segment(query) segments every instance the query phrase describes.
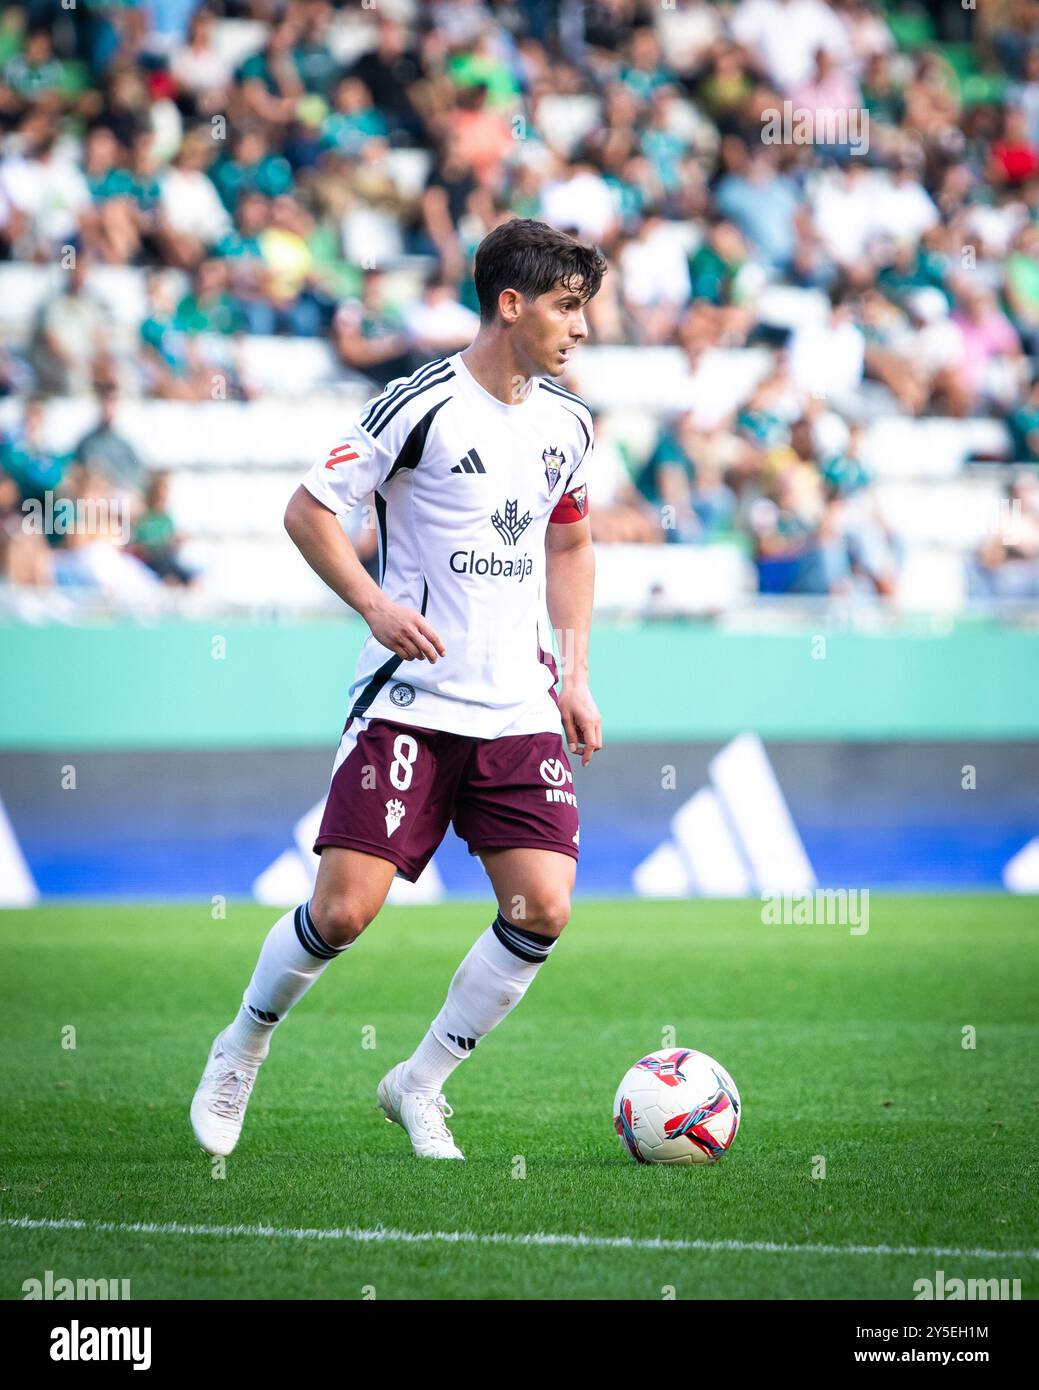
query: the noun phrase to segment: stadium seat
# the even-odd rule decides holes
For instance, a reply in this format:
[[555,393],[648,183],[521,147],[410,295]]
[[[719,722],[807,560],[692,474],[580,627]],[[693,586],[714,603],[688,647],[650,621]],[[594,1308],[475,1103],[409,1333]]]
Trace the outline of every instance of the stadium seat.
[[432,158],[428,151],[419,149],[399,148],[388,151],[387,162],[392,178],[403,196],[411,198],[417,198],[425,188],[432,165]]
[[829,301],[822,291],[775,283],[765,288],[756,300],[756,308],[760,321],[765,325],[793,330],[806,326],[825,323],[829,312]]
[[382,266],[395,263],[403,255],[404,245],[399,219],[389,213],[373,207],[358,206],[344,215],[341,226],[344,257],[349,261],[364,266]]
[[538,101],[535,118],[538,127],[537,132],[555,152],[569,157],[581,139],[594,129],[601,115],[601,102],[595,95],[557,94],[547,94]]
[[755,591],[755,575],[751,564],[738,546],[726,544],[704,546],[615,544],[597,547],[595,612],[617,616],[707,615],[724,611]]
[[28,339],[34,320],[51,294],[58,290],[61,271],[56,267],[45,267],[16,262],[0,263],[0,331],[10,344],[22,344]]
[[960,556],[946,549],[911,547],[904,556],[898,584],[897,599],[900,608],[907,611],[944,615],[952,614],[962,609],[966,596],[966,578],[964,564]]
[[220,19],[214,26],[213,41],[216,52],[234,71],[248,58],[263,48],[267,38],[268,28],[262,20]]
[[1011,450],[1009,435],[1003,422],[992,419],[910,419],[891,417],[873,421],[867,430],[864,445],[864,462],[877,477],[949,477],[960,471],[972,455],[1009,458]]
[[342,604],[307,566],[284,532],[278,536],[261,539],[231,538],[195,540],[183,548],[184,563],[198,568],[204,576],[206,600],[216,608],[254,608],[260,606],[275,610],[342,611]]
[[329,387],[346,379],[346,375],[328,342],[323,339],[246,335],[241,342],[241,365],[245,379],[253,389],[269,394],[293,396]]
[[1002,488],[997,478],[967,478],[936,485],[932,482],[885,482],[878,485],[875,492],[877,508],[887,525],[908,543],[923,543],[954,550],[964,550],[975,547],[986,537],[999,529]]

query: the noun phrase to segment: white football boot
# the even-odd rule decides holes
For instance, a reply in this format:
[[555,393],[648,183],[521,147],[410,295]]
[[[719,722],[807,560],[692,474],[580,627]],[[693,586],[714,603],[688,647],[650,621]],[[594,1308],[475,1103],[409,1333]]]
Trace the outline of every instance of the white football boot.
[[228,1156],[237,1144],[242,1128],[246,1109],[259,1067],[251,1066],[231,1057],[222,1050],[223,1032],[213,1042],[205,1069],[191,1104],[190,1117],[196,1139],[204,1150],[214,1156]]
[[416,1155],[429,1158],[464,1160],[464,1155],[457,1147],[444,1119],[454,1113],[442,1094],[434,1098],[407,1091],[401,1087],[399,1079],[406,1063],[400,1062],[381,1081],[377,1090],[378,1105],[383,1111],[388,1122],[399,1124],[408,1134]]

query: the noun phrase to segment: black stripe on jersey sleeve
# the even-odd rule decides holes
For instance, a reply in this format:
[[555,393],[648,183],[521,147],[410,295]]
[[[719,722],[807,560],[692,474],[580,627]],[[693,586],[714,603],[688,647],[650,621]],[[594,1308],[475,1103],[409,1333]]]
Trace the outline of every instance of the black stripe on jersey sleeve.
[[[565,401],[570,401],[581,406],[587,411],[588,407],[577,397],[549,383],[542,381],[542,389],[556,395]],[[563,407],[576,418],[581,426],[586,442],[586,452],[591,440],[589,429],[580,415],[565,405]]]
[[543,377],[539,379],[541,386],[569,399],[591,413],[590,407],[587,404],[581,397],[558,384],[558,382],[548,380]]
[[366,428],[373,437],[377,437],[405,405],[435,387],[443,384],[455,376],[454,370],[446,364],[440,371],[421,382],[411,386],[401,394],[397,400],[379,413]]
[[422,367],[392,388],[387,387],[384,391],[370,402],[361,418],[361,424],[366,428],[390,403],[394,401],[405,391],[418,384],[443,367],[447,363],[447,358],[440,358]]

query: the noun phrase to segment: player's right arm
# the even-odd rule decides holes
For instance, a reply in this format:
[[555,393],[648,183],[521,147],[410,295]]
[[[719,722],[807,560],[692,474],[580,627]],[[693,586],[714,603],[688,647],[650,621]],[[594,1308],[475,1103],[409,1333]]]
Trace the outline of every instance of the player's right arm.
[[314,465],[290,500],[283,518],[286,530],[306,561],[334,593],[363,617],[378,642],[405,660],[425,659],[433,663],[446,652],[439,636],[419,612],[391,601],[364,568],[337,518],[350,512],[357,502],[386,479],[394,461],[385,448],[360,427],[332,449],[327,458]]

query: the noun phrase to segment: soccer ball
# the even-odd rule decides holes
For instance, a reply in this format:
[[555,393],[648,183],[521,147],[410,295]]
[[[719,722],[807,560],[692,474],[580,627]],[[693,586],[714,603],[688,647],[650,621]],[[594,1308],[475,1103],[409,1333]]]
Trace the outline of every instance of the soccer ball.
[[684,1049],[671,1049],[651,1053],[639,1060],[623,1077],[614,1100],[614,1125],[622,1147],[639,1163],[699,1164],[715,1162],[730,1148],[739,1127],[741,1098],[731,1077],[713,1058],[701,1052]]

